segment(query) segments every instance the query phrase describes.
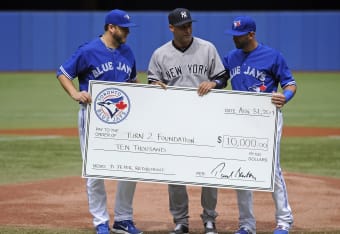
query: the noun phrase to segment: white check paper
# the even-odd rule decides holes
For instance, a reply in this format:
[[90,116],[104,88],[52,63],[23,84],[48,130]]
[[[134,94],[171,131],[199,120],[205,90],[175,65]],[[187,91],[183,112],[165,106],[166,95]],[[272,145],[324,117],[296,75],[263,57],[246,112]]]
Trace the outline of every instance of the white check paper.
[[271,102],[271,95],[248,92],[241,92],[222,90],[213,90],[201,97],[197,93],[197,89],[191,88],[169,87],[165,90],[158,86],[137,84],[91,81],[89,89],[93,102],[87,109],[85,156],[82,175],[86,178],[93,178],[193,185],[264,191],[272,192],[274,187],[277,116],[277,109]]

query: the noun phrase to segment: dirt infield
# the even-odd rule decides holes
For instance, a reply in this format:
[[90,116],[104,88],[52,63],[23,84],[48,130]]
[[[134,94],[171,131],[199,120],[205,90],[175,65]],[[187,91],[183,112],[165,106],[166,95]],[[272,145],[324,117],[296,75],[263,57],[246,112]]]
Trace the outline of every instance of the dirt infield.
[[[91,217],[88,212],[87,200],[85,188],[85,180],[79,176],[26,183],[0,186],[0,226],[33,226],[57,228],[92,228]],[[295,220],[293,231],[325,231],[340,230],[340,179],[321,177],[292,173],[284,173]],[[147,183],[140,182],[137,186],[134,202],[134,219],[137,224],[144,232],[162,230],[169,230],[173,228],[172,219],[168,210],[168,203],[167,184]],[[217,219],[217,227],[220,232],[231,232],[237,228],[238,212],[236,202],[236,193],[230,189],[219,189],[219,197],[217,211],[220,215]],[[255,192],[254,199],[254,209],[257,220],[257,228],[259,232],[271,232],[275,225],[274,216],[275,207],[269,192]],[[190,229],[195,230],[202,230],[202,224],[199,216],[201,212],[200,199],[200,186],[188,186],[190,202]],[[340,129],[302,128],[284,128],[284,136],[340,136]],[[77,129],[45,129],[41,130],[22,130],[18,131],[10,130],[0,130],[0,134],[17,135],[65,135],[77,136]],[[105,180],[108,197],[108,207],[112,215],[113,212],[115,187],[116,181]]]

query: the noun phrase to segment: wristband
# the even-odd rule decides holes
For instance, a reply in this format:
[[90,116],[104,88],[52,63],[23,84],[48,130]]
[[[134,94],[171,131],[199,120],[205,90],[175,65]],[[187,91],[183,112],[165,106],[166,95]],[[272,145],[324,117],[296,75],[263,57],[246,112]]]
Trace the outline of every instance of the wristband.
[[214,80],[212,81],[216,83],[215,89],[216,87],[216,89],[220,87],[218,86],[221,86],[221,82],[218,80]]
[[291,100],[294,95],[294,92],[290,90],[286,89],[288,90],[284,90],[283,95],[285,96],[285,100],[286,104],[289,100]]

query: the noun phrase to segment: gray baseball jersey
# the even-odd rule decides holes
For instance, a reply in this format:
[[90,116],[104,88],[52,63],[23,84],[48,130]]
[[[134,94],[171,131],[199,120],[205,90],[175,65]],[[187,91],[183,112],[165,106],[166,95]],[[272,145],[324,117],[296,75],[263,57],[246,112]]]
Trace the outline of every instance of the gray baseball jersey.
[[201,82],[206,81],[225,70],[216,48],[211,42],[195,37],[190,47],[186,50],[182,52],[174,47],[171,40],[154,51],[150,60],[148,71],[148,81],[150,82],[161,81],[170,86],[193,87],[198,87]]
[[[148,71],[148,83],[160,81],[170,86],[174,86],[198,88],[201,83],[210,79],[215,80],[216,84],[216,88],[223,88],[226,84],[226,80],[216,82],[215,77],[225,77],[220,75],[225,73],[225,69],[216,49],[213,44],[200,38],[194,37],[190,46],[182,51],[178,49],[174,46],[172,40],[155,50],[150,60]],[[174,222],[177,224],[189,225],[188,205],[189,201],[185,185],[175,185],[169,184],[169,200],[170,212],[172,213]],[[201,216],[203,223],[210,221],[215,220],[218,215],[216,211],[217,197],[217,188],[211,187],[202,187],[201,194],[201,203],[203,210]]]

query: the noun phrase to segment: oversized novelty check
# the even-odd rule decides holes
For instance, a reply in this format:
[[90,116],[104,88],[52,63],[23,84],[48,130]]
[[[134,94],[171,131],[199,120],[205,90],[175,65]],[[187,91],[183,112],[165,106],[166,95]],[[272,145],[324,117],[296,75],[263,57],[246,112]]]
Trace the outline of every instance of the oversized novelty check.
[[271,95],[251,92],[241,92],[221,90],[214,90],[203,96],[198,96],[197,89],[191,88],[169,87],[165,90],[159,86],[138,84],[90,81],[89,91],[92,97],[92,104],[88,105],[87,112],[85,152],[82,176],[88,178],[93,178],[179,184],[242,189],[249,190],[273,191],[275,169],[276,133],[278,113],[276,108],[271,102]]

